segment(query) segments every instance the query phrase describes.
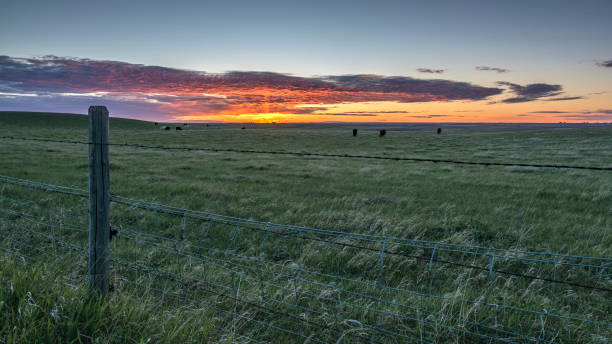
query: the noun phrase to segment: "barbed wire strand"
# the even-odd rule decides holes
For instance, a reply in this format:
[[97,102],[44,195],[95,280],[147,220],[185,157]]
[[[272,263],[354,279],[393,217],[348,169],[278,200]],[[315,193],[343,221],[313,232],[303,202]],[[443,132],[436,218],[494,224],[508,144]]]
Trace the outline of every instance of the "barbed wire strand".
[[[84,250],[82,247],[79,249]],[[143,233],[141,234],[145,234],[147,233]],[[39,233],[40,235],[40,232],[36,232]]]
[[[66,241],[59,240],[53,236],[47,235],[41,232],[29,229],[22,229],[26,231],[26,232],[38,234],[50,240],[53,240],[59,243],[61,243],[65,246],[75,250],[86,252],[87,250],[86,248],[78,246]],[[8,213],[12,215],[19,216],[28,217],[28,214],[25,214],[3,209],[0,209],[0,212]],[[49,226],[54,224],[41,221],[33,221],[36,223]],[[163,272],[167,274],[173,274],[167,270],[161,269],[156,269],[159,271]],[[23,244],[37,250],[41,250],[42,249],[31,245]],[[243,302],[247,302],[247,303],[252,305],[251,302],[240,299],[239,301]],[[379,331],[384,332],[389,331],[379,328],[378,329]],[[350,333],[347,335],[354,336],[360,336],[356,334]],[[403,335],[396,333],[393,334],[401,337],[405,337]],[[331,328],[328,326],[319,324],[319,326],[323,326],[326,328]],[[409,337],[405,338],[413,340],[416,338]],[[117,261],[119,260],[113,257],[112,261]],[[142,265],[135,263],[127,263],[129,264]],[[274,311],[271,309],[265,309],[268,311]],[[369,339],[364,337],[360,339],[366,339],[369,341]],[[323,314],[317,311],[310,310],[318,313]],[[198,280],[200,282],[204,282],[206,281]],[[18,242],[17,240],[13,239],[13,241]],[[55,255],[59,258],[62,256]],[[227,296],[226,293],[222,295]],[[145,265],[140,267],[146,267]],[[221,284],[216,286],[222,286]],[[343,320],[349,320],[348,318]],[[370,324],[365,326],[371,326]],[[146,268],[151,268],[150,266]],[[277,299],[273,301],[278,301]],[[291,303],[287,305],[292,305]],[[296,304],[292,306],[297,306]],[[282,315],[287,315],[286,313]]]
[[[368,287],[375,287],[391,291],[400,292],[404,292],[412,295],[439,298],[448,301],[466,302],[500,308],[506,308],[517,311],[522,311],[544,316],[547,313],[530,310],[504,305],[487,303],[485,302],[459,299],[455,298],[441,297],[429,294],[421,293],[411,290],[391,287],[378,283],[374,283],[362,280],[351,279],[337,275],[333,275],[292,266],[284,265],[268,261],[260,258],[241,255],[230,251],[205,247],[163,237],[153,234],[135,231],[128,228],[122,227],[120,232],[126,232],[170,241],[174,243],[179,243],[185,246],[209,251],[220,254],[233,256],[242,259],[252,260],[263,265],[267,265],[276,266],[282,269],[287,269],[299,272],[340,280],[346,282],[351,282],[364,285]],[[605,326],[612,326],[612,323],[594,322],[588,319],[573,317],[569,317],[561,315],[548,313],[551,317],[557,317],[568,320],[582,321]],[[302,279],[306,282],[327,286],[326,284],[319,282],[281,273],[280,276]],[[367,298],[371,296],[336,287],[336,289]],[[187,252],[182,251],[181,253],[188,257],[201,258],[200,255],[192,255]],[[391,305],[411,308],[410,306],[402,304],[390,303]],[[159,245],[172,250],[175,250],[175,248],[162,245]],[[128,239],[141,240],[136,238],[127,236]],[[421,309],[413,308],[415,310],[430,312]],[[124,233],[120,238],[127,238]],[[249,269],[252,267],[242,266]]]
[[[331,275],[299,268],[289,267],[252,257],[244,256],[225,251],[207,248],[202,246],[194,245],[163,237],[153,234],[135,231],[125,228],[120,228],[124,231],[131,232],[138,235],[148,236],[183,244],[183,245],[202,249],[211,250],[239,257],[245,259],[251,259],[267,265],[275,265],[295,270],[306,273],[343,280],[390,290],[404,292],[421,296],[436,298],[452,301],[466,302],[499,308],[503,308],[540,315],[544,315],[569,320],[585,322],[603,326],[612,326],[612,324],[608,323],[593,321],[592,320],[549,313],[540,312],[516,307],[507,305],[493,304],[477,301],[435,296],[430,294],[425,294],[405,289],[394,288],[383,285],[370,283],[366,281],[349,279],[341,276]],[[198,259],[202,259],[202,255],[193,255],[183,251],[178,250],[154,243],[148,242],[138,239],[127,237],[123,234],[121,237],[140,241],[152,245],[177,252],[184,256]],[[11,211],[8,212],[15,216],[32,217],[27,214]],[[339,289],[362,297],[371,298],[371,296],[346,290]],[[316,284],[325,285],[318,282],[298,277],[304,281]],[[35,223],[50,225],[50,223],[35,220]],[[73,228],[83,232],[88,231],[82,228],[73,226]],[[406,305],[393,303],[393,305],[402,306],[408,308],[413,308]],[[237,264],[241,267],[249,269],[255,269],[252,267]],[[296,278],[294,276],[284,275],[284,277]],[[421,309],[415,309],[418,311],[431,312]],[[463,319],[457,318],[452,319],[455,320],[464,321]],[[62,222],[63,225],[69,226],[70,224]],[[0,212],[7,212],[6,210],[0,209]],[[448,317],[448,315],[442,314],[442,316]],[[236,266],[236,263],[229,263]],[[212,259],[219,260],[217,257]],[[50,239],[54,239],[53,238],[46,236]],[[84,250],[81,246],[79,249]],[[472,325],[479,325],[475,323]],[[228,262],[221,260],[223,262]]]
[[[433,258],[420,255],[413,255],[401,252],[396,252],[386,249],[382,250],[361,245],[354,244],[318,238],[295,235],[292,237],[308,240],[321,242],[346,247],[376,252],[380,252],[391,255],[415,259],[424,262],[432,262],[445,264],[455,266],[463,267],[476,270],[485,271],[525,278],[529,278],[533,280],[540,280],[548,282],[563,284],[580,288],[596,290],[611,293],[612,288],[593,286],[583,284],[569,281],[553,279],[545,277],[524,274],[498,269],[493,269],[489,266],[485,267],[441,259],[437,256]],[[265,232],[270,234],[283,236],[287,235],[286,233],[249,226],[241,224],[241,228],[250,229]],[[526,260],[523,258],[500,256],[493,256],[497,258],[507,259]],[[601,266],[588,265],[584,264],[574,264],[572,265],[583,266],[591,268],[601,268]],[[534,260],[541,263],[551,263],[558,264],[556,261]],[[433,247],[427,247],[417,246],[418,248],[433,249]],[[474,254],[473,252],[469,252],[457,251],[460,253]],[[438,251],[444,249],[437,247]]]
[[[278,277],[310,283],[324,287],[330,288],[329,285],[304,278],[272,271],[268,271],[204,255],[190,255],[171,247],[164,246],[123,235],[122,238],[137,241],[141,244],[163,249],[192,258],[197,259],[205,263],[207,263],[254,281],[259,281],[255,277],[250,277],[243,272],[231,269],[220,264],[225,263],[257,272],[263,272]],[[432,311],[386,300],[369,295],[352,291],[338,287],[331,287],[335,291],[343,292],[376,301],[379,301],[393,306],[397,306],[441,317],[446,318],[482,328],[534,341],[537,341],[537,338],[524,335],[515,332],[489,326],[484,324],[455,317],[451,315]],[[398,318],[405,320],[409,320],[419,322],[436,327],[438,323],[433,323],[401,314],[354,304],[349,302],[324,297],[301,291],[292,291],[295,293],[328,302],[341,304],[347,306]],[[271,300],[275,302],[280,302],[286,305],[300,308],[307,311],[330,317],[335,317],[338,315],[327,314],[297,305],[276,300]],[[272,287],[285,290],[291,292],[289,288],[272,283],[271,282],[259,282]],[[491,337],[495,340],[505,341],[496,337]],[[220,263],[210,263],[211,260],[222,262]],[[313,273],[307,270],[300,270],[309,273]],[[346,318],[338,317],[343,320],[347,320]],[[552,318],[557,314],[551,314]],[[378,327],[374,330],[380,330]],[[229,286],[223,286],[229,288]]]
[[[465,334],[474,335],[484,338],[509,343],[517,343],[503,338],[490,336],[458,328],[437,323],[428,322],[425,320],[420,320],[426,322],[429,326],[440,327],[453,331],[457,331]],[[215,289],[204,288],[197,284],[194,287],[210,292],[217,295],[241,302],[272,312],[280,312],[278,311],[240,298],[214,290]],[[148,266],[141,264],[122,261],[124,264],[141,266],[140,268],[153,271],[165,275],[176,276],[176,274],[166,270]],[[189,278],[204,284],[211,284],[218,287],[224,287],[232,291],[231,287],[220,285],[193,277],[189,277]],[[378,331],[385,333],[391,331],[362,323],[362,326],[366,326]],[[300,307],[300,306],[278,300],[268,299],[271,301],[282,303],[289,306]],[[329,325],[314,323],[325,329],[334,329]],[[365,337],[357,335],[368,342],[372,342],[372,338]],[[406,317],[406,320],[418,321],[420,319]],[[297,317],[301,322],[305,320],[294,315],[289,316],[293,318]],[[383,311],[378,310],[380,313],[386,313]],[[410,339],[417,339],[412,337],[407,337]],[[376,311],[370,308],[369,311]],[[351,320],[345,318],[342,320]],[[311,294],[309,296],[317,296]],[[286,316],[288,313],[282,314]],[[404,335],[400,335],[401,337],[405,337]],[[524,338],[528,336],[520,336]],[[332,299],[328,299],[330,302]],[[356,334],[350,334],[354,336]],[[314,312],[321,313],[316,311]]]
[[[467,334],[471,334],[486,338],[509,343],[515,343],[505,339],[481,334],[453,327],[425,321],[425,324],[436,327],[441,326],[450,330],[462,332]],[[377,312],[386,315],[398,317],[408,320],[419,321],[423,320],[410,317],[404,315],[357,305],[344,301],[340,301],[342,304],[353,307],[363,308],[364,310]],[[503,333],[509,334],[530,340],[535,341],[536,338],[523,335],[512,331],[508,331],[489,327],[483,324],[468,322],[469,324]],[[86,249],[65,241],[62,241],[40,232],[26,229],[27,232],[39,234],[49,239],[53,239],[63,243],[69,248],[82,251],[86,251]],[[366,324],[361,324],[377,331],[389,334],[396,336],[405,337],[405,336],[379,327]],[[286,305],[300,308],[320,315],[324,315],[324,313],[297,305],[276,300],[270,300],[276,302],[280,302]],[[172,273],[163,269],[149,267],[138,263],[128,263],[124,262],[124,264],[129,264],[155,270],[161,273],[175,275]],[[325,301],[338,302],[337,300],[325,298],[309,293],[300,292],[298,293]],[[244,277],[248,278],[251,277],[238,271],[230,269],[219,264],[214,264],[215,266],[223,268],[242,275]],[[266,282],[264,284],[291,291],[285,287]],[[214,285],[224,287],[231,290],[230,286],[212,284]],[[211,282],[195,279],[199,282],[211,284]],[[50,225],[47,223],[38,221],[39,224]],[[466,322],[462,319],[451,317],[454,320],[461,320]],[[191,257],[201,259],[201,257],[191,255]],[[350,319],[340,317],[342,320],[346,321]],[[442,314],[442,317],[449,317],[449,315]],[[405,338],[413,340],[416,338],[410,337]],[[210,259],[219,260],[212,257],[207,257]],[[159,248],[162,245],[153,245]],[[349,333],[350,337],[356,334]],[[251,267],[240,265],[249,269]],[[113,258],[113,262],[119,259]],[[171,249],[173,248],[163,247],[162,248]],[[245,302],[245,300],[240,299],[241,302]],[[369,339],[365,337],[361,339]],[[148,244],[154,244],[149,242]],[[34,248],[34,246],[28,245]],[[181,253],[181,251],[175,250]]]
[[[136,208],[180,216],[186,216],[192,218],[220,223],[227,223],[220,220],[225,220],[234,224],[239,223],[245,228],[251,228],[244,225],[249,223],[262,226],[293,230],[329,236],[353,238],[360,240],[376,242],[394,242],[424,244],[430,245],[428,247],[414,246],[419,248],[436,249],[442,250],[444,246],[466,249],[482,250],[515,254],[536,255],[566,259],[598,260],[612,263],[612,258],[581,256],[546,252],[529,251],[513,249],[503,249],[488,247],[422,240],[410,239],[396,237],[318,229],[302,226],[284,225],[268,222],[263,222],[217,214],[203,211],[199,211],[125,197],[111,193],[111,202],[127,205]],[[0,176],[0,181],[13,184],[84,198],[88,198],[88,191],[80,188],[61,186],[30,181],[6,176]],[[594,268],[605,268],[606,265],[573,264],[558,260],[556,264]],[[526,260],[526,258],[519,257],[497,256],[499,258],[508,258]],[[473,254],[473,252],[461,251],[462,253]],[[539,260],[539,262],[549,262],[549,260]],[[287,235],[291,233],[283,233]]]
[[[279,151],[230,148],[183,147],[175,146],[147,145],[123,143],[106,143],[105,145],[111,146],[126,147],[144,149],[169,150],[219,152],[245,153],[260,154],[283,155],[306,157],[365,159],[419,162],[444,163],[463,165],[496,166],[511,167],[523,167],[544,168],[612,171],[612,167],[550,164],[521,163],[499,162],[490,161],[488,162],[445,159],[429,158],[407,157],[376,156],[357,154],[323,153]],[[63,140],[44,138],[31,138],[8,136],[0,136],[0,139],[30,141],[53,143],[63,143],[88,145],[94,143],[86,141]]]
[[[232,240],[236,240],[234,231],[247,228],[286,238],[291,238],[307,240],[378,253],[381,255],[381,262],[384,254],[399,256],[432,263],[438,263],[478,270],[530,279],[542,280],[554,284],[564,284],[575,287],[607,292],[612,292],[610,288],[586,285],[569,281],[557,280],[556,275],[552,279],[539,276],[519,273],[497,269],[493,269],[493,265],[486,267],[441,259],[434,253],[437,249],[484,257],[496,257],[541,263],[553,264],[556,272],[556,264],[601,269],[608,268],[609,263],[599,265],[558,262],[556,257],[594,260],[598,259],[603,262],[609,262],[612,258],[586,257],[523,251],[528,254],[548,256],[547,260],[497,255],[489,253],[471,252],[445,248],[418,246],[414,244],[407,245],[402,242],[407,239],[388,237],[392,241],[400,241],[395,245],[402,245],[435,250],[431,257],[408,254],[404,252],[396,252],[385,248],[387,237],[376,236],[375,240],[368,236],[356,235],[357,239],[368,242],[380,243],[380,238],[384,238],[382,249],[346,242],[336,241],[347,236],[355,240],[354,233],[350,233],[312,229],[311,232],[301,230],[302,227],[278,225],[196,211],[143,201],[134,200],[112,194],[111,198],[113,202],[150,211],[182,216],[195,215],[200,220],[238,226],[232,232]],[[108,144],[115,146],[123,146],[135,148],[150,149],[225,152],[268,154],[276,154],[323,157],[356,158],[437,162],[477,165],[485,165],[563,168],[570,168],[604,170],[612,170],[612,167],[572,166],[534,164],[536,165],[480,162],[472,162],[436,159],[402,158],[318,153],[262,151],[250,150],[203,148],[151,146],[127,144]],[[199,259],[205,262],[226,270],[232,272],[232,284],[234,274],[256,281],[263,282],[243,271],[230,269],[225,264],[233,265],[243,269],[249,269],[262,272],[270,273],[278,277],[289,278],[329,288],[329,285],[295,275],[289,275],[273,271],[268,271],[222,259],[200,254],[195,255],[188,252],[133,237],[123,232],[127,232],[139,236],[146,236],[151,234],[134,230],[122,228],[121,238],[134,241],[141,245],[151,245],[155,247],[164,249],[177,255]],[[429,325],[497,341],[512,343],[516,342],[500,337],[495,337],[461,328],[457,328],[437,322],[433,323],[380,309],[363,306],[340,300],[333,299],[264,281],[267,286],[292,292],[314,298],[320,301],[340,303],[346,306],[360,308],[367,311],[420,322]],[[82,189],[52,185],[20,180],[16,178],[6,177],[4,181],[22,186],[31,187],[37,184],[40,189],[83,198],[88,197],[87,191]],[[544,333],[538,338],[477,323],[472,322],[441,313],[441,316],[448,316],[453,320],[460,321],[486,329],[533,341],[548,343],[555,343],[545,339]],[[48,218],[53,222],[43,222],[45,218],[18,212],[12,209],[6,209],[0,208],[0,211],[35,223],[49,226],[66,225],[62,220]],[[25,202],[0,195],[0,201],[7,201],[19,206],[42,212],[47,210],[51,215],[84,219],[62,211],[53,213],[50,209],[44,209],[31,202]],[[202,289],[219,296],[229,298],[254,307],[261,307],[268,312],[277,311],[277,315],[289,317],[293,315],[273,308],[266,307],[243,299],[214,290]],[[44,237],[72,250],[86,251],[85,248],[32,229],[21,228],[26,232]],[[313,322],[324,329],[333,331],[352,336],[372,342],[373,337],[367,338],[354,333],[347,333],[330,325]],[[274,299],[267,299],[271,302],[280,302],[286,306],[299,308],[317,314],[324,315],[319,311],[298,305]],[[367,324],[362,325],[379,332],[394,336],[404,337],[402,334]],[[181,244],[190,247],[197,247],[212,250],[209,248],[185,243],[181,236],[181,241],[161,236],[155,236],[159,239]],[[389,302],[387,300],[377,298],[371,295],[362,294],[343,289],[333,288],[358,296],[377,301]],[[559,315],[563,319],[583,321],[597,325],[612,326],[612,324]],[[233,256],[242,259],[253,259],[254,257],[245,256],[232,253],[226,250],[211,249],[216,253]],[[146,270],[152,269],[159,273],[176,275],[169,271],[140,264],[135,264]],[[43,250],[19,241],[14,236],[6,236],[8,241],[27,246],[38,251]],[[462,245],[457,246],[463,249],[468,247],[473,248],[506,252],[517,251]],[[548,311],[541,312],[515,307],[520,310],[539,314],[547,317],[556,316]],[[90,144],[89,142],[73,141],[57,141],[42,139],[46,142],[56,142],[80,144]],[[332,240],[309,236],[305,234],[326,235],[332,235],[336,237]],[[403,306],[421,312],[435,313],[427,310],[394,303],[395,306]],[[255,258],[258,263],[266,265],[282,266],[275,263]],[[269,225],[279,228],[293,230],[288,232],[270,230]],[[299,268],[295,271],[313,274],[321,274],[317,272]],[[185,277],[181,274],[180,279],[173,279],[180,283],[184,283],[185,278],[192,279],[193,277]],[[295,319],[305,322],[310,326],[315,326],[299,316],[294,316]],[[312,336],[308,337],[296,332],[295,334],[316,342]],[[68,225],[73,225],[82,232],[88,231],[72,223]],[[63,256],[49,252],[45,252],[59,258]],[[346,279],[341,276],[329,275],[334,278]],[[226,285],[217,285],[213,283],[214,286],[232,288]],[[200,213],[208,214],[207,218],[203,218]],[[427,242],[442,245],[448,245],[444,243]],[[210,215],[219,217],[211,220]],[[412,336],[405,339],[417,340]],[[378,282],[372,286],[381,287]],[[512,306],[501,305],[505,307],[516,308]],[[256,227],[264,224],[265,228]],[[209,282],[198,280],[209,285]],[[213,260],[222,264],[212,263]],[[197,283],[195,287],[202,288]],[[345,321],[349,319],[340,317]],[[120,263],[115,258],[113,261]],[[25,139],[9,137],[13,139]],[[245,220],[246,224],[240,223]],[[422,295],[429,297],[433,295]]]

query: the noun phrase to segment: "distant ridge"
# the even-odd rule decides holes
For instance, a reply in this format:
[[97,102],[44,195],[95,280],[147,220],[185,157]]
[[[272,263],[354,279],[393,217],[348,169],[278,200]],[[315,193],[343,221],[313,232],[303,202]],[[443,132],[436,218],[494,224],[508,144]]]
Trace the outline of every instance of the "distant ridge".
[[[20,127],[35,126],[58,127],[70,128],[72,127],[87,128],[88,122],[87,115],[83,114],[66,113],[44,112],[9,111],[0,111],[0,121],[3,127],[20,126]],[[146,121],[116,117],[110,117],[110,125],[119,128],[139,128],[151,126],[154,123]]]
[[[158,124],[179,125],[186,123],[195,127],[207,126],[218,127],[227,127],[268,128],[333,128],[344,129],[357,128],[363,130],[378,130],[382,128],[392,131],[431,130],[440,127],[447,129],[494,130],[492,131],[559,129],[593,127],[611,127],[612,123],[485,123],[463,123],[449,122],[445,123],[435,122],[327,122],[305,123],[260,123],[246,122],[242,123],[224,122],[187,122],[165,121]],[[87,127],[87,115],[71,113],[51,112],[5,111],[0,111],[0,122],[3,127],[30,125],[56,127]],[[150,128],[155,123],[151,121],[116,117],[110,117],[111,126],[119,128]]]

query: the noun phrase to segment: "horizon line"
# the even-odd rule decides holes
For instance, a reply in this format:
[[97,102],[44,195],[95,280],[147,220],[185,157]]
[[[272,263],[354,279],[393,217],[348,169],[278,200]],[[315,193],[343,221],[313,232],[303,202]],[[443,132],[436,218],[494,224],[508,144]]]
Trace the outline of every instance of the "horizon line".
[[[152,123],[181,124],[229,124],[242,125],[246,124],[267,125],[305,125],[328,124],[354,124],[358,125],[377,124],[429,124],[436,125],[451,124],[455,125],[486,124],[509,125],[548,125],[571,124],[575,125],[580,124],[595,124],[612,125],[612,121],[604,121],[598,122],[584,121],[578,122],[570,121],[548,122],[472,122],[468,121],[462,122],[393,122],[382,121],[362,122],[336,121],[301,122],[242,122],[220,121],[160,121],[132,118],[128,115],[114,114],[109,114],[109,117],[123,119]],[[89,114],[83,113],[57,112],[39,111],[8,110],[0,110],[0,113],[28,113],[51,114],[79,115],[86,116]]]

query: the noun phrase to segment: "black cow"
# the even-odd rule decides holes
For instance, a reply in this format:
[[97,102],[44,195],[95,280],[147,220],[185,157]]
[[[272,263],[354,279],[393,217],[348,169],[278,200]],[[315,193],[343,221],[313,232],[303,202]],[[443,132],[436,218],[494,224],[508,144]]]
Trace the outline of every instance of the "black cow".
[[357,136],[358,130],[359,129],[353,129],[353,131],[352,132],[354,137]]
[[175,130],[179,131],[180,130],[184,130],[180,127],[175,127]]
[[441,134],[442,130],[442,128],[437,128],[437,134]]
[[381,129],[379,132],[379,137],[384,137],[386,135],[386,131],[385,129]]

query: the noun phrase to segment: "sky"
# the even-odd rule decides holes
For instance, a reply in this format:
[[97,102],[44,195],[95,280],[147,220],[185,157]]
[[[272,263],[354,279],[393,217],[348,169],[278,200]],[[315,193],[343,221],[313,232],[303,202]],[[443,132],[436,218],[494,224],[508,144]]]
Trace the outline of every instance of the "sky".
[[0,110],[39,111],[85,113],[90,105],[106,105],[113,116],[168,122],[540,122],[612,122],[612,1],[520,1],[230,1],[56,1],[0,0]]

